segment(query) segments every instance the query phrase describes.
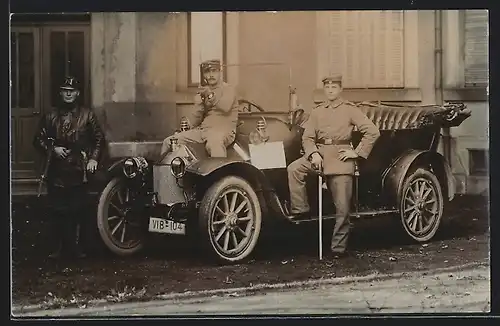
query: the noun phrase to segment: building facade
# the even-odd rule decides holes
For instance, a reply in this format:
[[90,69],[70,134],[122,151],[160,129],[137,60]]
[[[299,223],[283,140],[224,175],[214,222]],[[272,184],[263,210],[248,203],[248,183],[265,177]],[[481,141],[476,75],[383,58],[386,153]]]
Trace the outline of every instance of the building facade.
[[457,192],[487,195],[489,180],[488,165],[488,14],[486,10],[446,11],[325,11],[251,12],[131,13],[94,13],[70,16],[18,17],[12,21],[12,121],[13,175],[18,185],[36,178],[37,158],[31,147],[31,140],[39,115],[50,108],[57,93],[58,81],[68,72],[83,80],[83,103],[93,107],[99,114],[110,142],[160,141],[176,129],[180,117],[191,109],[199,80],[199,63],[204,59],[221,58],[226,65],[224,76],[226,81],[237,86],[241,95],[249,97],[272,111],[288,111],[288,85],[296,87],[300,104],[308,111],[321,98],[320,79],[328,73],[340,73],[344,76],[345,98],[354,101],[387,101],[416,104],[441,104],[447,101],[463,101],[473,110],[472,116],[459,127],[443,131],[442,152],[449,159],[457,180]]

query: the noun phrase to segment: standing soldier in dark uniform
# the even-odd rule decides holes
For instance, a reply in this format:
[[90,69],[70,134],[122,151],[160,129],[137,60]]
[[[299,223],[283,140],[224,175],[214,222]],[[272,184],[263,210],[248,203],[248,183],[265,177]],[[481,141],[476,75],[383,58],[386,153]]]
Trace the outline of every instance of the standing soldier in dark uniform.
[[84,238],[80,232],[85,229],[82,224],[85,211],[87,172],[94,173],[97,169],[102,150],[105,143],[105,139],[95,114],[92,110],[80,107],[77,101],[79,94],[77,79],[67,76],[60,88],[61,102],[56,109],[44,115],[40,122],[39,129],[34,140],[34,146],[46,156],[52,151],[48,167],[47,188],[49,203],[52,209],[53,225],[53,237],[57,243],[56,250],[48,257],[53,258],[59,258],[65,249],[71,249],[76,257],[81,258],[86,257],[80,240]]
[[[305,180],[307,175],[316,171],[324,174],[336,208],[336,221],[332,236],[331,249],[334,255],[338,257],[344,254],[346,249],[350,224],[349,217],[352,194],[355,159],[360,158],[367,158],[380,134],[378,129],[369,118],[356,107],[345,103],[340,97],[342,86],[341,76],[331,76],[323,79],[323,87],[327,100],[314,109],[305,125],[303,140],[304,156],[291,163],[287,168],[288,172],[292,218],[299,219],[307,215],[310,209],[307,196]],[[353,149],[351,143],[353,127],[357,127],[363,136],[357,148]]]
[[201,143],[205,143],[206,149],[208,153],[211,157],[227,157],[227,147],[235,140],[238,117],[238,103],[234,87],[222,81],[220,60],[208,60],[201,63],[201,70],[205,81],[207,85],[202,87],[198,95],[195,100],[196,109],[192,116],[186,119],[190,126],[190,130],[184,131],[168,137],[164,140],[161,151],[163,153],[171,151],[171,139],[176,138],[179,144],[185,144],[190,142]]

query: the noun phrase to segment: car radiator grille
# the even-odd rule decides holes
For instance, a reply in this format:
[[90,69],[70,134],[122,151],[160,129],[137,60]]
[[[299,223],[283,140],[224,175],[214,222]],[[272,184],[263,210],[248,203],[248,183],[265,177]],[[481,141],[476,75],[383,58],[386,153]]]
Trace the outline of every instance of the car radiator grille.
[[153,174],[154,190],[157,194],[159,204],[170,205],[185,202],[185,198],[183,189],[177,184],[176,178],[172,175],[170,165],[157,165],[153,167]]

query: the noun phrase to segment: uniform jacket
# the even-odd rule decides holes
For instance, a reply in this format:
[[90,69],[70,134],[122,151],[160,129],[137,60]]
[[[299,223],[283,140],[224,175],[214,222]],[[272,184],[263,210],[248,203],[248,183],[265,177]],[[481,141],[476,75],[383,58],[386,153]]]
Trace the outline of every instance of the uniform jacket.
[[323,158],[323,171],[325,175],[354,174],[354,160],[349,160],[342,162],[339,158],[339,150],[352,148],[350,144],[330,145],[321,144],[326,141],[346,143],[351,141],[354,126],[362,133],[362,138],[359,144],[354,150],[361,157],[366,159],[369,155],[374,145],[380,134],[378,129],[371,120],[356,107],[339,99],[334,102],[324,102],[313,109],[304,127],[303,142],[305,157],[309,158],[314,152],[318,152]]
[[[34,147],[46,155],[49,144],[48,139],[49,137],[54,139],[54,147],[60,146],[71,149],[71,154],[64,159],[59,158],[53,154],[48,172],[48,183],[52,185],[62,187],[83,184],[83,173],[85,164],[81,152],[84,151],[87,156],[87,160],[93,159],[99,162],[102,151],[105,145],[105,138],[95,114],[92,110],[85,108],[76,108],[69,111],[69,115],[66,115],[68,111],[54,110],[44,115],[40,120],[39,127],[33,142]],[[63,125],[65,120],[70,123],[66,128]]]
[[236,131],[236,129],[238,118],[238,103],[235,88],[224,82],[215,87],[211,87],[211,89],[215,94],[213,106],[207,107],[202,103],[199,95],[195,98],[196,108],[192,116],[188,118],[193,128],[201,126],[201,128],[206,129],[216,128],[222,131],[227,132]]

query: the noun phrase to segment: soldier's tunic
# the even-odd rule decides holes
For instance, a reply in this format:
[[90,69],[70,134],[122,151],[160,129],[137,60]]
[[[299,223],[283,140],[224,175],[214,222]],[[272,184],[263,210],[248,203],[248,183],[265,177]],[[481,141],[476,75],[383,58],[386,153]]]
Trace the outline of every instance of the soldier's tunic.
[[[56,109],[44,115],[40,121],[38,131],[35,136],[33,144],[43,155],[47,155],[49,137],[54,139],[54,147],[62,146],[72,151],[66,158],[59,158],[53,152],[47,175],[47,187],[49,203],[52,209],[52,214],[55,219],[56,227],[61,229],[57,230],[58,235],[72,233],[75,225],[81,223],[86,202],[86,189],[83,179],[83,172],[86,167],[81,151],[85,152],[88,159],[93,159],[99,162],[105,142],[105,138],[94,112],[86,108],[73,107],[72,109]],[[64,239],[71,242],[71,239]]]
[[292,163],[287,168],[288,172],[291,206],[291,213],[298,214],[310,211],[307,195],[305,181],[307,175],[315,172],[309,159],[313,153],[319,153],[323,159],[323,173],[326,177],[327,184],[331,192],[336,209],[337,217],[333,234],[331,247],[333,252],[343,252],[346,246],[349,224],[348,218],[350,211],[350,206],[352,195],[352,178],[355,168],[353,159],[344,162],[339,159],[339,149],[351,149],[352,130],[356,126],[363,136],[359,144],[354,150],[362,158],[367,158],[380,134],[378,129],[369,118],[356,107],[345,103],[341,98],[333,102],[325,102],[316,107],[311,113],[309,119],[305,124],[305,128],[302,140],[305,155]]
[[212,157],[227,157],[227,147],[235,140],[238,117],[238,105],[235,88],[227,83],[222,82],[215,87],[209,87],[215,93],[215,101],[212,107],[205,106],[198,94],[195,99],[196,107],[194,112],[188,119],[191,125],[192,129],[178,133],[165,139],[162,146],[162,154],[171,150],[170,140],[174,137],[178,139],[179,144],[186,144],[191,142],[200,143],[205,143],[208,154]]

